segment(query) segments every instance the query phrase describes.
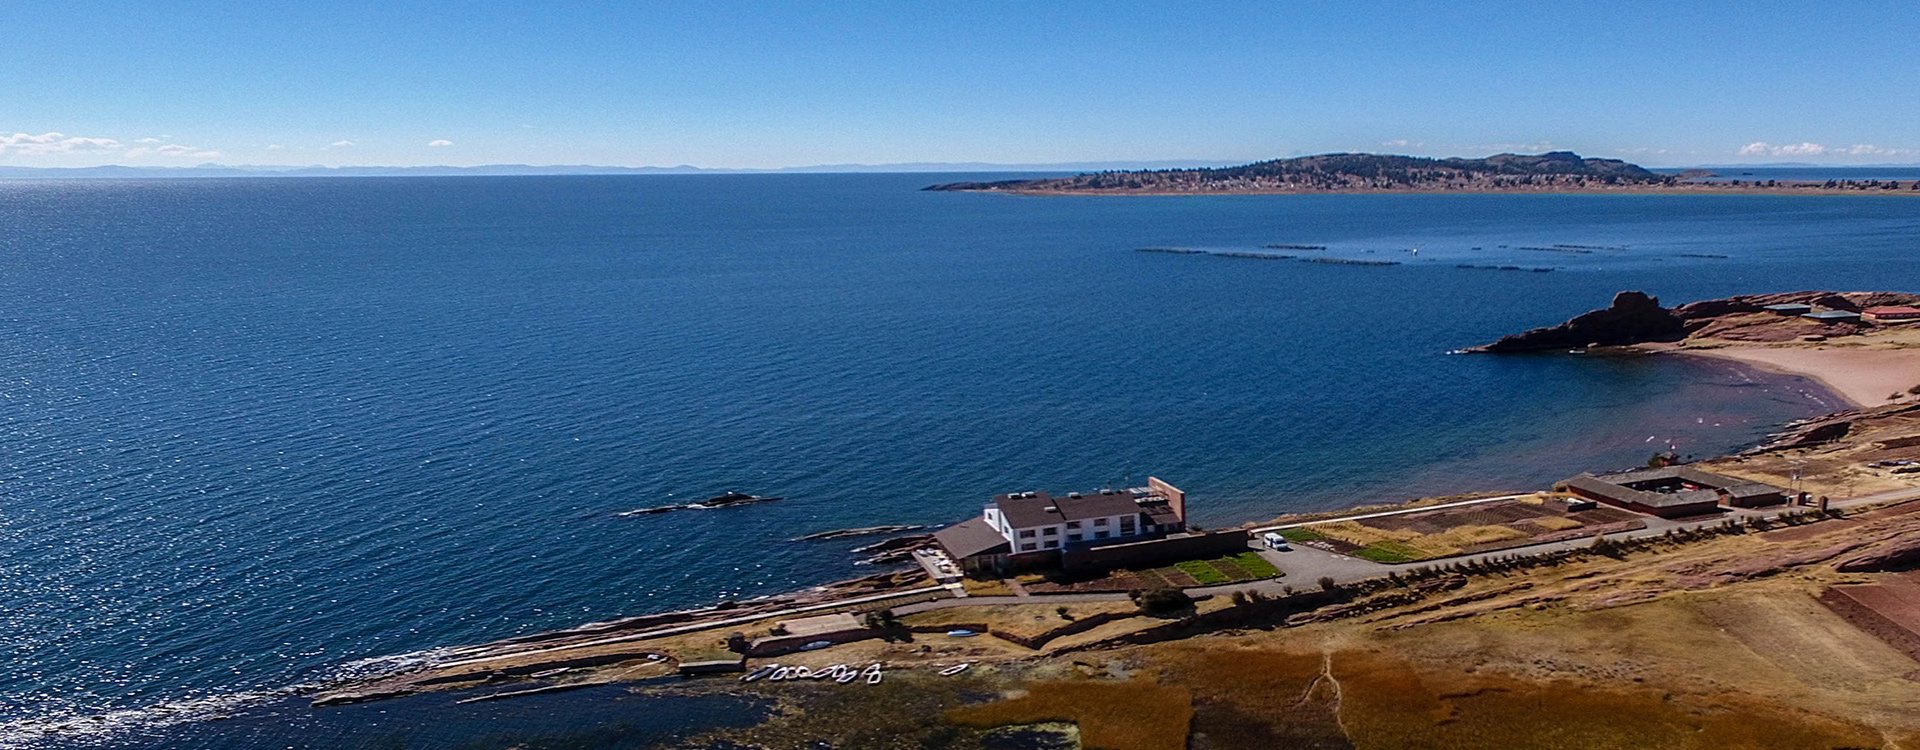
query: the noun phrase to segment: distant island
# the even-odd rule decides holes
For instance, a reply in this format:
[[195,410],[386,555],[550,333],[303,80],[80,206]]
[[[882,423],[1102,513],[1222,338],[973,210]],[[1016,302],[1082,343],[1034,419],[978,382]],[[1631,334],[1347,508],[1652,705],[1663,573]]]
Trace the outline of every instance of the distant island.
[[1138,194],[1143,195],[1349,193],[1395,192],[1404,193],[1614,192],[1618,193],[1715,192],[1849,193],[1872,192],[1920,195],[1920,180],[1905,184],[1892,180],[1833,180],[1809,182],[1770,180],[1711,180],[1713,173],[1703,170],[1664,175],[1619,159],[1589,158],[1565,150],[1532,155],[1504,153],[1482,158],[1437,158],[1378,154],[1340,153],[1271,160],[1232,167],[1094,172],[1069,177],[935,184],[924,189],[934,191],[977,191],[1025,194]]

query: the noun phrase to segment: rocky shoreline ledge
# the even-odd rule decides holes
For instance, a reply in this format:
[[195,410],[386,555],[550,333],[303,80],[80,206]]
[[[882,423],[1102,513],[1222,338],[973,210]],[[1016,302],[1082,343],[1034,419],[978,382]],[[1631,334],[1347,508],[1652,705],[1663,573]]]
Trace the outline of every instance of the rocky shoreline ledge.
[[[1759,446],[1699,464],[1712,472],[1838,498],[1830,510],[1787,508],[1681,521],[1518,549],[1397,565],[1352,561],[1346,573],[1191,588],[1167,609],[1119,593],[1019,595],[1004,588],[935,586],[917,571],[882,574],[789,596],[618,620],[451,650],[437,662],[331,687],[312,699],[323,707],[435,691],[473,691],[472,700],[495,700],[595,684],[627,683],[633,692],[747,693],[776,702],[773,718],[738,735],[752,746],[785,747],[793,737],[838,736],[854,725],[895,738],[981,738],[1012,724],[1089,740],[1103,731],[1091,705],[1136,705],[1144,696],[1182,708],[1167,716],[1141,715],[1138,722],[1164,722],[1166,742],[1129,742],[1115,747],[1189,747],[1186,738],[1250,725],[1274,741],[1305,733],[1360,746],[1365,723],[1348,717],[1371,702],[1482,706],[1471,695],[1517,695],[1575,721],[1598,733],[1620,729],[1591,703],[1628,702],[1696,736],[1737,737],[1741,724],[1710,717],[1766,715],[1769,731],[1805,731],[1845,746],[1883,746],[1875,737],[1920,736],[1920,714],[1886,708],[1920,704],[1920,657],[1920,648],[1901,656],[1910,623],[1876,609],[1881,585],[1899,587],[1920,560],[1920,402],[1909,400],[1839,412],[1790,424]],[[1510,336],[1478,350],[1493,353],[1616,347],[1762,345],[1794,350],[1876,347],[1913,353],[1920,346],[1885,326],[1782,316],[1768,306],[1794,303],[1840,310],[1909,303],[1920,296],[1885,292],[1797,292],[1736,297],[1665,308],[1649,295],[1623,291],[1611,306],[1562,324]],[[775,662],[811,671],[884,664],[886,685],[854,688],[819,682],[660,681],[673,675],[764,674]],[[1875,682],[1834,687],[1811,661],[1768,674],[1752,661],[1769,644],[1812,655],[1883,650],[1858,668]],[[1496,732],[1540,717],[1495,720],[1469,712],[1455,722],[1420,727],[1420,733]],[[1309,696],[1282,717],[1253,720],[1278,675],[1272,689]],[[1367,509],[1372,514],[1467,506],[1484,499],[1464,496]],[[1314,685],[1336,674],[1351,699],[1316,703]],[[1345,522],[1351,513],[1277,518],[1269,528]],[[1614,645],[1586,625],[1597,615],[1635,637]],[[830,540],[912,530],[878,525],[819,534]],[[1418,676],[1425,683],[1370,682],[1379,670]],[[1683,631],[1689,648],[1666,650],[1657,643]],[[1268,665],[1274,674],[1250,676],[1235,661]],[[1470,647],[1473,669],[1460,673],[1460,649]],[[1416,705],[1393,716],[1441,715]],[[1067,703],[1022,708],[1072,695]]]

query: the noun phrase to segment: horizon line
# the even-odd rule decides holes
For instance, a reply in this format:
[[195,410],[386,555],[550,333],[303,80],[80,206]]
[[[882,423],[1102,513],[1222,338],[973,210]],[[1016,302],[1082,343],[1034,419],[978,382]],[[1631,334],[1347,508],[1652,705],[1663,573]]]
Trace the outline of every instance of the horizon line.
[[[1240,166],[1296,156],[1251,161],[1219,159],[1101,160],[1044,162],[931,161],[923,162],[854,162],[772,167],[705,167],[688,164],[628,166],[623,165],[494,163],[471,165],[278,165],[205,163],[193,165],[155,165],[109,164],[85,166],[48,166],[0,165],[0,178],[137,176],[304,177],[346,172],[385,173],[389,176],[420,175],[427,172],[452,173],[445,176],[491,171],[513,173],[481,176],[578,176],[634,174],[766,174],[789,173],[839,174],[862,173],[950,173],[1197,169]],[[1640,166],[1666,170],[1707,169],[1755,169],[1803,168],[1860,169],[1920,168],[1920,163],[1827,164],[1811,162],[1724,163]],[[1446,159],[1462,157],[1414,157]]]

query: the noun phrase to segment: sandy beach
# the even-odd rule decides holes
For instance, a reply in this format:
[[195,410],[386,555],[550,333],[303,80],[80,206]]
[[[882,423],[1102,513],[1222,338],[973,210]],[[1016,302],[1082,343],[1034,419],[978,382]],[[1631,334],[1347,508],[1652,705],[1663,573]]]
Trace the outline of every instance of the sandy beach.
[[1920,349],[1875,349],[1856,347],[1803,348],[1798,347],[1730,346],[1714,348],[1681,348],[1668,351],[1739,361],[1774,371],[1804,376],[1817,381],[1855,406],[1863,407],[1887,404],[1889,396],[1896,393],[1905,394],[1908,389],[1920,384]]

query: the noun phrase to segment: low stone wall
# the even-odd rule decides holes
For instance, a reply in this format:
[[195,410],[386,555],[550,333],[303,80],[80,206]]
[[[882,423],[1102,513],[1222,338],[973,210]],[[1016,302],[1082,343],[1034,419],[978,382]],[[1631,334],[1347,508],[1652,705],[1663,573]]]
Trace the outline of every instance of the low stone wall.
[[749,644],[747,655],[757,657],[776,655],[795,652],[808,643],[823,641],[833,644],[839,644],[881,637],[882,631],[865,628],[837,631],[801,636],[780,636],[758,639]]
[[1219,531],[1179,534],[1151,540],[1072,549],[1063,554],[1061,564],[1068,573],[1093,573],[1121,567],[1152,565],[1247,551],[1248,533],[1240,528]]
[[696,675],[740,672],[745,670],[744,657],[728,660],[713,660],[684,662],[679,665],[678,672],[682,675]]
[[989,626],[983,622],[978,623],[954,623],[935,625],[916,625],[907,627],[908,631],[914,633],[944,633],[959,629],[969,630],[978,633],[989,633]]
[[1023,647],[1037,650],[1054,639],[1086,631],[1114,621],[1136,616],[1136,612],[1121,612],[1119,613],[1100,613],[1079,618],[1052,629],[1030,636],[998,631],[986,631],[994,636]]
[[1224,628],[1285,625],[1288,616],[1350,599],[1353,594],[1348,590],[1302,592],[1283,597],[1238,605],[1203,615],[1192,615],[1168,621],[1164,624],[1102,640],[1072,646],[1054,653],[1071,653],[1123,645],[1147,644],[1177,639]]
[[487,679],[495,675],[522,676],[538,672],[562,668],[588,668],[644,659],[657,652],[646,650],[626,651],[542,661],[510,667],[482,668],[420,680],[418,684],[425,685],[453,683]]

